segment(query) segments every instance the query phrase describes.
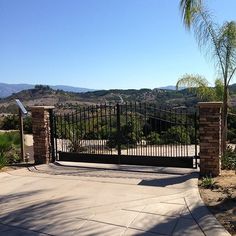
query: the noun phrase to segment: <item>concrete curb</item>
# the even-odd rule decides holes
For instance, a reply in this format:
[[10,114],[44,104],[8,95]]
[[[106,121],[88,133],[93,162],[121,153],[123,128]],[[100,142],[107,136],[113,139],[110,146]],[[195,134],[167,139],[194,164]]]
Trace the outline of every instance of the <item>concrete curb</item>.
[[194,219],[206,236],[229,236],[231,235],[218,221],[210,212],[207,207],[202,200],[200,196],[198,188],[192,190],[192,196],[185,197],[185,200],[188,208],[191,213],[191,214]]

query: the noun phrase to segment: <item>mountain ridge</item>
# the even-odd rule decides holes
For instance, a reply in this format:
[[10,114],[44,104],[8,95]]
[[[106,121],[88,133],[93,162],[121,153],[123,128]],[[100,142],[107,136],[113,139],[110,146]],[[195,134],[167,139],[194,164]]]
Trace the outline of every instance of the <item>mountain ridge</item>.
[[[0,98],[4,98],[10,96],[15,93],[17,93],[21,91],[29,89],[33,89],[36,85],[23,83],[16,84],[0,83]],[[95,91],[95,89],[85,88],[81,87],[77,87],[65,85],[47,85],[51,88],[55,90],[62,90],[68,92],[72,92],[81,93],[91,91]]]
[[[20,92],[24,90],[31,89],[32,89],[37,85],[31,84],[22,83],[16,84],[0,83],[0,98],[5,98],[12,95],[12,94]],[[83,93],[91,91],[97,91],[97,89],[95,89],[79,87],[64,85],[47,85],[51,88],[55,90],[62,90],[66,92]],[[166,86],[156,88],[158,89],[167,90],[176,90],[176,86],[170,85]],[[183,89],[185,88],[180,88],[180,90]],[[104,89],[99,89],[102,90]]]
[[[194,108],[198,102],[202,100],[196,96],[196,93],[192,90],[185,89],[179,90],[157,89],[159,88],[151,89],[121,89],[99,90],[78,93],[74,92],[67,92],[59,89],[55,90],[48,86],[38,85],[31,89],[26,89],[5,98],[0,98],[0,113],[17,113],[17,108],[15,103],[15,99],[20,99],[23,104],[29,109],[33,106],[54,106],[56,110],[65,111],[72,108],[75,109],[86,106],[91,105],[95,106],[99,104],[107,104],[128,103],[132,102],[139,103],[147,103],[152,104],[155,106],[159,106],[178,109],[181,108]],[[231,103],[232,105],[236,106],[236,84],[230,85]]]
[[5,98],[0,98],[0,113],[13,113],[17,112],[15,101],[15,99],[19,99],[28,109],[33,106],[54,106],[57,110],[64,111],[68,109],[91,105],[95,106],[98,104],[107,104],[128,103],[132,102],[141,103],[149,103],[162,106],[164,104],[169,107],[177,107],[181,106],[190,107],[196,105],[196,96],[187,90],[175,91],[171,90],[159,89],[127,89],[125,90],[121,89],[101,90],[91,91],[80,93],[66,92],[62,90],[54,90],[48,86],[38,85],[31,89],[25,90],[11,95]]

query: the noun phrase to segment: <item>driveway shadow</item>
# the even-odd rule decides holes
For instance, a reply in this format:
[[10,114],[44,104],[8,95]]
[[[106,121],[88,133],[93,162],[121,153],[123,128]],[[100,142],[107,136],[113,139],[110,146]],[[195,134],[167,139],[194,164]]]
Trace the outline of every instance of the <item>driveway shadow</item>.
[[138,185],[150,186],[157,187],[165,187],[178,184],[184,183],[190,180],[198,178],[198,173],[196,172],[192,172],[194,173],[183,175],[181,175],[164,178],[156,179],[146,180],[142,180]]
[[42,233],[46,235],[70,235],[78,227],[76,223],[82,221],[71,216],[79,215],[78,208],[72,208],[68,209],[62,206],[65,202],[69,202],[69,205],[73,206],[73,201],[76,200],[76,202],[83,199],[73,198],[69,199],[65,197],[61,198],[49,199],[45,201],[45,198],[41,200],[40,195],[43,191],[41,190],[36,191],[28,191],[0,196],[0,204],[2,205],[0,215],[0,235],[42,235]]

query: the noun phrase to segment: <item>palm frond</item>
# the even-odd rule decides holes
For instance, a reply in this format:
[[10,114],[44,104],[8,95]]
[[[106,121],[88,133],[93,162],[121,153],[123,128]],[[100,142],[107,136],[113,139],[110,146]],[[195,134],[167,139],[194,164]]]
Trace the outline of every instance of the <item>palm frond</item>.
[[177,90],[181,87],[193,88],[198,87],[208,87],[208,81],[203,77],[199,75],[187,74],[183,75],[177,82],[176,87]]
[[236,70],[236,23],[233,21],[229,22],[225,22],[221,28],[219,28],[218,37],[218,45],[222,60],[224,63],[224,68],[225,68],[223,76],[226,80],[225,83],[227,87],[230,82],[230,81],[234,75],[234,74]]
[[199,75],[191,75],[187,74],[183,76],[177,81],[176,87],[177,91],[179,87],[187,87],[190,91],[195,92],[198,97],[207,101],[214,100],[215,100],[215,91],[214,89],[209,87],[208,85],[208,81],[203,77]]
[[187,29],[190,29],[191,26],[194,13],[200,8],[202,4],[202,0],[181,0],[180,3],[180,9],[182,16],[183,22]]
[[195,37],[197,42],[200,49],[201,50],[206,52],[206,55],[215,61],[216,66],[220,68],[223,73],[224,73],[224,65],[223,60],[221,56],[221,50],[220,46],[218,42],[218,38],[219,26],[213,20],[213,16],[211,12],[203,6],[202,7],[198,12],[196,12],[193,16],[193,21],[192,23]]
[[223,101],[224,89],[224,84],[222,80],[223,79],[216,79],[215,82],[215,100],[219,101]]

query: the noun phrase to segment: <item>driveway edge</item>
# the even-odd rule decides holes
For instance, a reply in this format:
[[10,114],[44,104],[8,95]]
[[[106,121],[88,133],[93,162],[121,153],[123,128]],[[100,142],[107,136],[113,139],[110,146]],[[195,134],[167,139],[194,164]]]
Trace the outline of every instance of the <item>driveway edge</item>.
[[231,235],[219,222],[212,214],[202,200],[200,196],[200,194],[198,188],[196,188],[192,190],[192,195],[190,196],[185,197],[185,200],[188,208],[191,213],[192,216],[196,222],[202,230],[206,236],[231,236]]

